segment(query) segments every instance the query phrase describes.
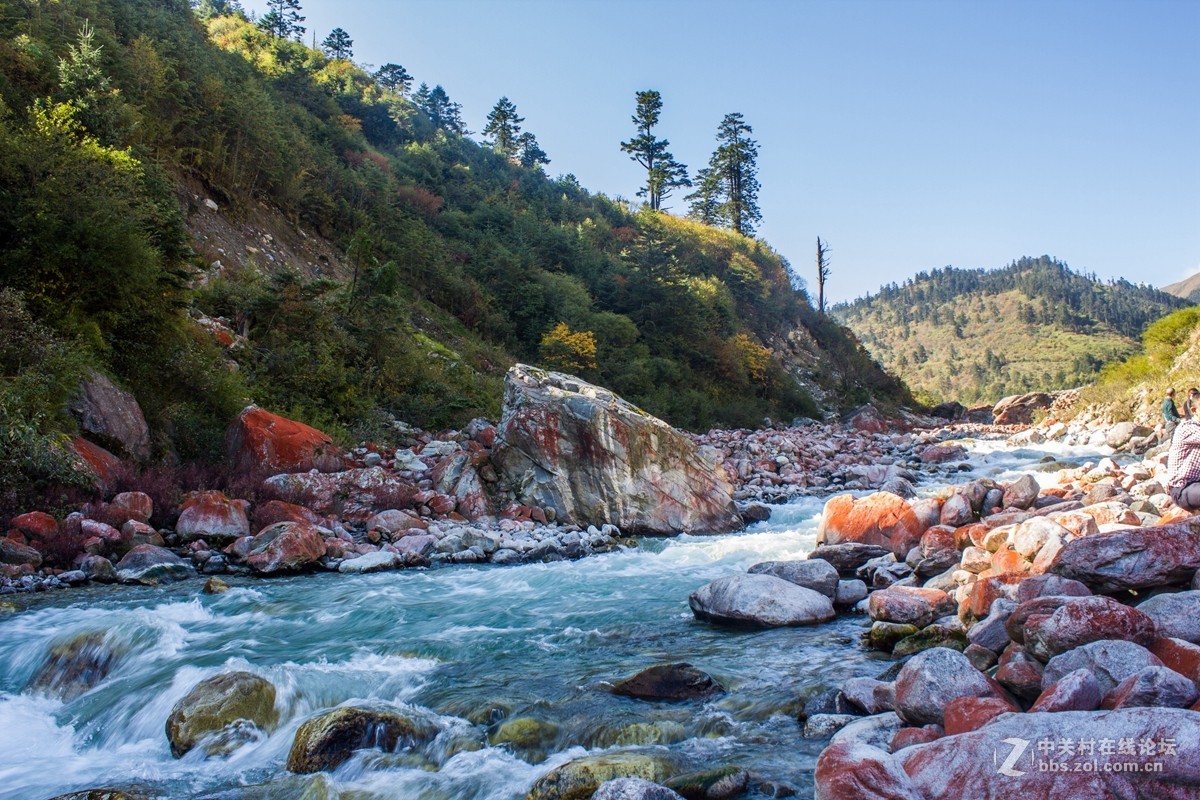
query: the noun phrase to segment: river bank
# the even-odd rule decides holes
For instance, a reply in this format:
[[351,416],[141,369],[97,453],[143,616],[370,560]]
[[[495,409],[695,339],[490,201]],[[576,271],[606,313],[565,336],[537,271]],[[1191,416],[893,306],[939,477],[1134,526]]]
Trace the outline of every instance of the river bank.
[[[3,769],[14,778],[0,797],[45,797],[84,786],[121,785],[135,797],[256,797],[252,790],[228,791],[237,783],[273,783],[269,797],[296,797],[320,784],[323,797],[517,798],[553,768],[614,747],[670,759],[679,773],[719,764],[737,765],[753,776],[748,798],[810,794],[822,739],[806,739],[795,719],[808,700],[855,677],[875,678],[891,660],[858,644],[868,618],[846,614],[823,626],[756,631],[730,630],[696,622],[687,608],[687,596],[703,583],[763,561],[798,559],[813,548],[824,497],[801,498],[741,534],[642,540],[642,546],[585,559],[511,566],[478,565],[366,575],[299,575],[266,581],[233,575],[225,595],[198,595],[199,581],[121,589],[98,587],[16,598],[25,609],[0,623],[0,662],[6,667],[0,709],[6,730],[27,732],[6,742]],[[235,670],[252,670],[277,686],[278,726],[223,758],[171,757],[163,725],[174,704],[202,679]],[[367,703],[432,716],[441,738],[392,758],[368,749],[325,776],[292,778],[282,767],[299,724],[324,708]],[[53,643],[98,630],[112,637],[120,654],[104,681],[68,702],[26,688]],[[608,684],[651,665],[688,660],[716,678],[726,691],[717,697],[674,704],[613,697]],[[1094,450],[1011,451],[996,443],[967,443],[965,476],[1010,474],[1009,469],[1050,457],[1099,458]],[[532,717],[550,724],[520,748],[495,740],[503,721]],[[33,755],[47,753],[62,767],[50,774]]]

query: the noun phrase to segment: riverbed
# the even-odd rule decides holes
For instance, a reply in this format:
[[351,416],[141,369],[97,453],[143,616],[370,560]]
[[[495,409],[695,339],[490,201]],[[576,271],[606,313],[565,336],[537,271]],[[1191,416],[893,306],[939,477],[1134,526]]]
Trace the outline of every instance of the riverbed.
[[[225,595],[204,595],[198,580],[157,588],[99,587],[18,598],[19,610],[0,620],[0,799],[42,800],[67,791],[100,786],[131,787],[151,798],[199,798],[231,788],[281,779],[295,728],[316,712],[343,704],[389,706],[434,717],[443,734],[421,752],[398,755],[362,752],[328,777],[335,797],[435,800],[516,800],[550,768],[581,755],[634,745],[669,754],[686,770],[738,764],[759,778],[811,795],[813,767],[824,742],[804,740],[794,717],[806,697],[855,675],[878,675],[890,663],[857,645],[866,617],[849,614],[823,626],[759,631],[723,630],[694,620],[686,602],[689,593],[709,581],[765,560],[802,558],[813,546],[824,497],[806,497],[776,509],[770,521],[732,535],[643,540],[640,547],[572,562],[507,566],[460,566],[359,575],[323,574],[271,580],[235,579]],[[230,758],[171,757],[163,727],[172,707],[200,679],[235,669],[259,673],[277,686],[278,729],[235,750]],[[120,655],[106,680],[68,704],[23,690],[54,642],[100,630]],[[685,660],[715,677],[728,691],[714,699],[674,705],[614,697],[608,684],[653,664]],[[992,442],[971,442],[971,470],[951,479],[957,484],[977,475],[1002,479],[1044,460],[1095,460],[1103,451],[1049,445],[1013,450]],[[536,717],[554,731],[540,748],[522,751],[487,745],[487,735],[502,718]],[[288,797],[282,786],[270,796]]]

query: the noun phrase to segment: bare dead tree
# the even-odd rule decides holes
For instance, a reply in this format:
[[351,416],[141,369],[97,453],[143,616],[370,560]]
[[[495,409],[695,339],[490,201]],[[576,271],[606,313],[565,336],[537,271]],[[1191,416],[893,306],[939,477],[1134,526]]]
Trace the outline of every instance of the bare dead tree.
[[825,284],[830,275],[829,260],[830,249],[827,242],[823,242],[818,236],[816,254],[818,298],[818,311],[823,314],[825,311],[825,303],[824,294]]

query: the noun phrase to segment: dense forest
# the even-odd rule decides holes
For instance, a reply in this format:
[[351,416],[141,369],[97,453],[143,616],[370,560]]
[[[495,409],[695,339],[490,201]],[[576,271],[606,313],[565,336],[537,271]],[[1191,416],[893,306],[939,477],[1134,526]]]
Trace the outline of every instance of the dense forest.
[[[618,391],[678,426],[750,425],[875,399],[887,405],[911,400],[902,384],[883,373],[847,331],[814,310],[781,256],[751,234],[758,217],[753,141],[740,115],[728,115],[696,200],[704,220],[680,218],[587,192],[571,175],[547,176],[549,158],[506,97],[496,104],[482,143],[468,137],[459,108],[439,85],[419,84],[397,63],[369,72],[353,63],[350,34],[336,30],[315,50],[294,39],[301,17],[296,2],[278,3],[281,16],[250,20],[234,3],[206,0],[194,9],[184,0],[66,0],[52,4],[0,0],[0,419],[10,460],[38,480],[64,474],[52,442],[75,427],[65,408],[83,377],[97,369],[135,393],[154,432],[156,458],[214,460],[227,422],[249,400],[323,428],[344,442],[387,437],[395,418],[435,429],[498,413],[502,373],[516,359],[572,371]],[[267,256],[257,238],[213,250],[201,232],[210,217],[269,242],[262,220],[282,221],[298,241],[327,243],[334,257],[297,264]],[[647,178],[656,193],[692,183],[676,170],[667,180],[651,166]],[[735,177],[748,194],[729,195]]]
[[878,294],[836,306],[831,312],[856,332],[867,348],[885,367],[900,375],[926,401],[957,400],[964,403],[993,402],[1011,393],[1073,387],[1091,382],[1104,365],[1134,353],[1139,336],[1151,322],[1189,303],[1156,289],[1122,280],[1103,282],[1094,276],[1078,273],[1051,257],[1023,258],[997,270],[943,268],[921,273],[908,281],[883,287]]

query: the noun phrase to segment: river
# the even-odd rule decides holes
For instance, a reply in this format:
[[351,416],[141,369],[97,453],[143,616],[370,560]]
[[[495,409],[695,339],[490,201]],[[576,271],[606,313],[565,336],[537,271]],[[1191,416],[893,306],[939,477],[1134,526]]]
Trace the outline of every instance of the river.
[[[433,745],[404,757],[364,751],[330,775],[331,796],[404,800],[516,800],[545,771],[572,758],[639,739],[656,738],[688,769],[737,764],[763,779],[789,784],[810,797],[815,760],[824,743],[802,739],[794,716],[806,696],[856,675],[876,675],[889,665],[856,644],[866,617],[847,614],[824,626],[758,631],[723,630],[692,619],[687,595],[706,582],[765,560],[801,558],[812,547],[824,498],[804,498],[775,510],[773,519],[739,534],[643,541],[640,548],[569,562],[512,566],[461,566],[360,575],[323,574],[271,580],[233,579],[225,595],[201,595],[199,580],[158,588],[98,587],[10,598],[19,606],[0,621],[0,799],[42,800],[67,791],[99,786],[136,787],[151,797],[197,798],[228,788],[286,777],[284,763],[296,728],[315,712],[342,704],[390,705],[435,715],[444,732]],[[174,703],[202,679],[234,668],[258,673],[276,684],[281,723],[273,733],[239,748],[230,758],[171,757],[163,727]],[[108,678],[68,704],[23,690],[54,642],[89,631],[102,631],[121,653]],[[707,702],[661,704],[615,697],[606,683],[666,661],[687,661],[711,674],[729,691]],[[972,471],[954,479],[962,483],[974,476],[1004,477],[1047,458],[1078,460],[1100,456],[1100,451],[1049,445],[1013,450],[992,442],[970,442]],[[503,747],[482,746],[486,724],[502,715],[537,717],[558,726],[541,762],[532,764]],[[280,787],[270,797],[292,797]]]

